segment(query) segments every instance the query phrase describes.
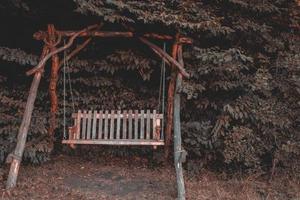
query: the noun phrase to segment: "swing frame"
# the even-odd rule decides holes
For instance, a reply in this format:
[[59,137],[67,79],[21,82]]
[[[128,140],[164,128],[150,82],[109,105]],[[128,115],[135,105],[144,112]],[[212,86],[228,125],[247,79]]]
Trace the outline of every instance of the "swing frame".
[[[178,33],[174,36],[151,33],[138,34],[130,27],[130,31],[124,32],[99,31],[103,24],[96,24],[85,28],[79,31],[66,31],[56,30],[53,24],[48,24],[48,31],[41,31],[34,33],[34,39],[45,42],[44,44],[40,60],[37,66],[26,72],[27,75],[34,75],[27,100],[26,105],[21,124],[19,129],[17,142],[15,150],[8,156],[7,161],[11,163],[10,169],[6,185],[7,189],[15,187],[24,150],[35,101],[37,94],[38,88],[44,69],[46,62],[51,58],[52,62],[49,89],[51,105],[50,112],[50,122],[49,133],[52,139],[56,125],[56,115],[58,108],[58,101],[56,92],[59,69],[63,63],[59,61],[58,54],[68,49],[73,45],[74,41],[77,37],[88,37],[85,41],[71,52],[67,57],[68,60],[72,58],[79,52],[86,47],[93,37],[98,37],[102,38],[111,37],[137,38],[168,64],[171,68],[171,78],[168,89],[167,112],[167,121],[165,129],[165,159],[167,160],[169,156],[169,152],[172,128],[174,128],[174,163],[176,171],[177,183],[178,199],[185,199],[185,193],[182,168],[182,163],[186,154],[181,145],[180,112],[180,91],[182,78],[189,78],[189,74],[184,68],[184,64],[182,56],[182,46],[185,44],[192,44],[192,39],[182,36]],[[148,38],[165,41],[172,41],[173,43],[171,56],[159,47],[148,40]],[[62,46],[58,47],[62,38],[69,38],[68,42]]]

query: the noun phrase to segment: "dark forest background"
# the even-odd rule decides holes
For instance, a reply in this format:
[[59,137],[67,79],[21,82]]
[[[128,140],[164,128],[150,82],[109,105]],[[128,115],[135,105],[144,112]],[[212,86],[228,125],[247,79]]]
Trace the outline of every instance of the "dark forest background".
[[[42,44],[32,38],[33,33],[39,30],[46,30],[48,23],[55,24],[57,29],[70,30],[79,30],[94,23],[105,22],[103,30],[127,30],[120,24],[127,24],[136,29],[138,33],[153,32],[174,35],[178,32],[194,39],[193,45],[183,47],[186,70],[191,74],[190,80],[184,80],[182,92],[182,127],[184,147],[188,152],[188,169],[204,167],[233,170],[242,169],[269,170],[276,166],[299,171],[300,141],[300,38],[299,30],[300,10],[295,0],[206,0],[196,1],[190,0],[180,1],[174,0],[142,1],[94,0],[54,0],[50,1],[30,0],[1,0],[0,6],[0,163],[4,162],[7,155],[13,150],[32,77],[25,76],[25,72],[37,64]],[[75,107],[82,109],[156,109],[158,102],[160,67],[161,60],[135,38],[127,39],[107,39],[94,39],[88,47],[70,62],[70,73],[75,99]],[[48,160],[52,150],[47,134],[50,105],[48,91],[50,66],[48,63],[39,91],[24,157],[27,162],[38,163]],[[56,131],[56,139],[58,144],[62,137],[62,101],[63,97],[62,74],[60,72],[59,89],[60,114],[59,127]],[[70,97],[67,106],[68,114],[72,113]],[[169,53],[172,42],[166,43]],[[159,46],[163,47],[163,42],[156,42]]]

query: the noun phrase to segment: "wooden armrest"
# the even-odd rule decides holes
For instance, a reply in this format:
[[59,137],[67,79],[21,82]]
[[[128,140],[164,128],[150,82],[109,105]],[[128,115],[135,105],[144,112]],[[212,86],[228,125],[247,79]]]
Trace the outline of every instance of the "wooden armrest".
[[68,128],[69,134],[69,139],[75,139],[76,133],[76,126],[73,126]]
[[160,126],[156,126],[155,129],[155,134],[154,139],[158,140],[156,141],[160,140],[161,127]]

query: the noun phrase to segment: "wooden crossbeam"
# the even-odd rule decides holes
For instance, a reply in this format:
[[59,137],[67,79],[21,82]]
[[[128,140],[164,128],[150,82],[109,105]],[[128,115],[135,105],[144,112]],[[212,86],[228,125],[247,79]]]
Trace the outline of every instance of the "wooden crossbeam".
[[48,59],[57,54],[71,47],[71,46],[76,38],[81,34],[87,31],[94,29],[98,27],[98,25],[94,25],[86,28],[78,32],[70,37],[70,38],[67,44],[51,52],[41,59],[37,66],[30,70],[25,73],[28,75],[30,75],[34,73],[42,68],[42,66],[44,66]]
[[[67,44],[63,46],[52,51],[42,59],[40,61],[37,66],[26,72],[27,75],[30,75],[41,69],[41,66],[45,64],[48,59],[69,48],[70,48],[76,38],[82,36],[87,36],[92,37],[90,36],[109,37],[134,37],[133,32],[107,32],[94,30],[100,26],[98,25],[94,25],[86,28],[80,31],[75,32],[73,31],[56,31],[59,37],[64,36],[71,36]],[[173,37],[163,35],[148,33],[141,37],[138,38],[147,45],[158,55],[168,63],[168,64],[173,65],[178,68],[178,69],[183,76],[187,78],[189,77],[189,75],[181,64],[179,63],[168,54],[156,45],[147,40],[145,37],[156,37],[160,39],[164,38],[165,39],[173,39]],[[47,33],[42,31],[37,32],[33,35],[36,39],[45,41],[48,37]],[[80,46],[76,49],[69,55],[69,59],[76,54],[86,46],[90,41],[90,39],[88,39]],[[174,38],[178,44],[182,41],[186,43],[192,43],[192,39],[181,37]],[[60,62],[59,66],[62,64]]]
[[[146,38],[149,38],[161,40],[172,40],[176,39],[173,36],[160,34],[154,33],[137,34],[131,31],[124,32],[114,31],[84,31],[86,32],[82,32],[77,36],[80,37],[104,37],[102,38],[109,37],[118,37],[131,38],[136,36],[134,35],[140,35]],[[66,31],[56,30],[56,32],[59,36],[66,37],[71,37],[78,33],[78,31]],[[47,37],[47,33],[44,31],[38,31],[33,35],[36,40],[43,40]],[[186,37],[180,37],[178,42],[184,44],[192,44],[193,42],[194,41],[190,38]]]

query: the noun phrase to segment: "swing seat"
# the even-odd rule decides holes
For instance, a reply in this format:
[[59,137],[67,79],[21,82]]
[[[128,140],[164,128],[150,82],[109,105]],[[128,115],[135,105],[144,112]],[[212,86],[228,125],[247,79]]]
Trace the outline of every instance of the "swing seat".
[[159,114],[154,109],[152,113],[149,109],[146,112],[142,109],[139,113],[138,109],[134,111],[130,110],[121,112],[120,110],[116,111],[113,110],[109,111],[102,111],[90,110],[81,112],[79,109],[78,113],[73,113],[72,117],[74,120],[74,126],[69,127],[68,138],[62,141],[62,143],[71,145],[78,144],[91,144],[114,145],[146,145],[155,146],[164,145],[164,138],[161,126],[163,118],[163,114]]

